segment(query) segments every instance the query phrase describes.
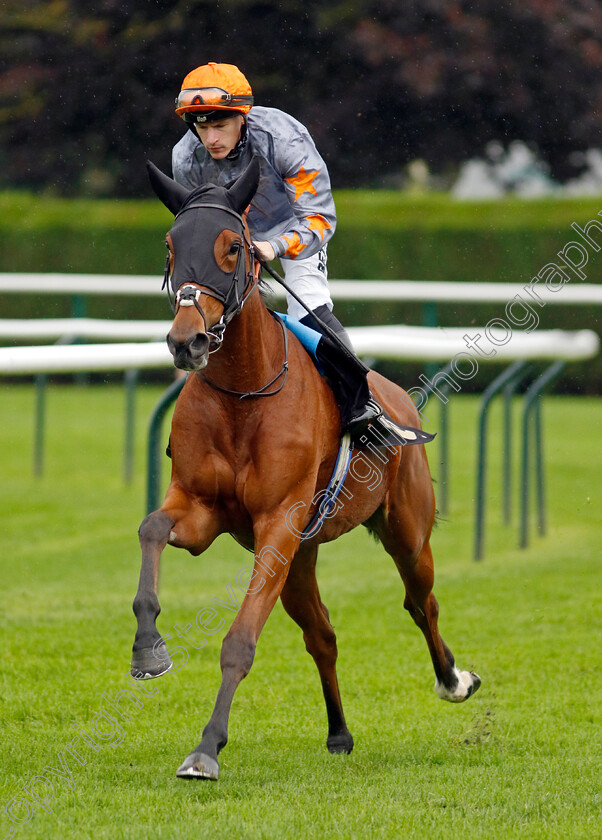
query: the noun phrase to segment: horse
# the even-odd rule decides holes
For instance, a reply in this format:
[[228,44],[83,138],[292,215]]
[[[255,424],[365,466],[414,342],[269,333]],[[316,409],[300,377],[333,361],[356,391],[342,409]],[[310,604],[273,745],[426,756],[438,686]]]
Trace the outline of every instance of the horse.
[[[254,554],[252,571],[245,579],[245,595],[221,646],[221,683],[210,719],[198,744],[176,771],[177,778],[218,779],[218,755],[227,742],[230,709],[237,686],[250,671],[260,633],[279,597],[288,616],[302,629],[305,646],[317,666],[326,706],[328,729],[326,744],[330,753],[350,753],[354,744],[344,716],[336,674],[337,640],[315,578],[318,547],[363,524],[376,536],[393,560],[405,587],[404,607],[424,635],[435,673],[435,690],[440,698],[453,702],[465,701],[480,687],[480,678],[472,671],[460,670],[438,630],[438,603],[433,593],[434,569],[429,540],[436,514],[434,492],[424,445],[356,448],[344,483],[345,494],[316,528],[307,530],[337,461],[341,436],[340,413],[332,391],[303,346],[267,307],[260,291],[260,266],[254,255],[245,212],[256,191],[260,172],[256,158],[230,188],[207,185],[188,190],[148,163],[153,190],[176,218],[166,238],[168,253],[165,276],[173,296],[174,319],[166,340],[177,368],[190,372],[175,405],[170,436],[171,478],[162,506],[147,516],[140,525],[141,567],[138,590],[132,606],[137,622],[130,672],[135,679],[150,679],[166,673],[172,665],[167,647],[155,624],[160,611],[157,589],[160,555],[167,544],[201,555],[219,534],[228,533]],[[374,371],[369,372],[369,386],[377,401],[397,423],[420,428],[418,412],[406,392]]]

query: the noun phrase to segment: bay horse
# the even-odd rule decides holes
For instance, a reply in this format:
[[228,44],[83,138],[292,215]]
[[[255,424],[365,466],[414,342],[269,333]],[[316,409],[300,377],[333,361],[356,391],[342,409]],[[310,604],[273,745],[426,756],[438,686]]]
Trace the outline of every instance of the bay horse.
[[[218,779],[218,754],[227,742],[229,713],[236,688],[251,668],[259,635],[278,598],[302,631],[305,644],[318,669],[326,705],[328,726],[327,747],[331,753],[351,753],[353,740],[344,718],[336,672],[337,647],[335,634],[319,592],[315,572],[319,546],[364,523],[392,557],[406,589],[404,606],[425,637],[435,672],[435,689],[440,699],[463,702],[479,688],[480,678],[473,672],[460,670],[438,631],[438,604],[432,591],[434,574],[429,540],[435,517],[434,493],[424,445],[357,449],[345,481],[345,498],[308,537],[304,532],[336,463],[341,433],[340,414],[331,390],[302,345],[267,308],[259,291],[259,271],[244,214],[258,186],[259,166],[255,159],[230,188],[207,185],[188,191],[149,163],[149,172],[155,192],[176,217],[166,238],[169,251],[166,278],[173,290],[175,316],[167,340],[176,367],[190,372],[174,409],[170,441],[172,463],[171,480],[162,506],[144,519],[139,530],[142,557],[139,585],[132,608],[138,621],[131,664],[131,675],[140,680],[160,676],[172,667],[169,652],[155,625],[160,609],[157,592],[160,556],[167,543],[199,556],[221,533],[229,533],[254,554],[253,568],[244,585],[245,596],[221,647],[221,684],[214,707],[199,744],[176,771],[179,778]],[[419,415],[404,391],[372,370],[368,385],[381,406],[400,424],[419,428]]]

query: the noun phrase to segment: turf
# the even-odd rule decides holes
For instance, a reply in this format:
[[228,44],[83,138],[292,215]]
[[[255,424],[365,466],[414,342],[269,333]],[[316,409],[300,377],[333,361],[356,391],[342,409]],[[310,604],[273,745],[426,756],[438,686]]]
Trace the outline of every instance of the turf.
[[[432,691],[433,673],[423,638],[402,609],[403,592],[391,561],[362,528],[322,550],[318,576],[339,640],[339,681],[355,748],[350,756],[330,756],[325,749],[325,714],[315,667],[304,651],[300,634],[278,604],[262,635],[253,669],[236,694],[218,783],[177,781],[174,769],[200,739],[219,685],[219,645],[234,612],[216,606],[226,625],[199,651],[188,645],[175,657],[178,672],[146,684],[136,706],[123,700],[127,721],[112,710],[111,701],[124,688],[135,624],[131,609],[140,564],[136,532],[143,515],[145,422],[159,390],[140,388],[135,480],[126,487],[121,476],[124,396],[118,387],[51,387],[48,397],[45,476],[34,480],[31,469],[33,390],[28,386],[3,386],[0,408],[3,475],[1,486],[3,519],[0,713],[3,723],[0,812],[0,837],[33,838],[273,838],[449,838],[600,838],[600,536],[601,474],[599,400],[547,397],[544,413],[548,479],[548,535],[532,535],[528,551],[517,549],[517,528],[500,525],[499,417],[492,416],[485,561],[472,562],[476,400],[457,396],[451,403],[450,511],[433,536],[441,630],[462,668],[475,668],[484,680],[478,695],[460,707],[440,702]],[[222,538],[201,559],[167,548],[162,569],[160,631],[173,635],[216,599],[226,602],[250,556],[227,538]],[[79,741],[80,763],[65,749],[76,736],[74,725],[89,736],[95,728],[98,750]],[[429,444],[437,478],[437,444]]]

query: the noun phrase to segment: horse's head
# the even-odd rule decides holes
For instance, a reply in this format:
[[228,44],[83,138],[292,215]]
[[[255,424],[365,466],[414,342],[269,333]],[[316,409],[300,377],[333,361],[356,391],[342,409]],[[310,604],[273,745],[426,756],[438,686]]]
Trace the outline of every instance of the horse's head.
[[175,215],[175,222],[165,238],[169,252],[165,276],[174,296],[175,318],[167,340],[176,367],[185,370],[201,370],[207,365],[209,353],[219,348],[226,325],[239,311],[254,285],[253,254],[248,228],[242,215],[256,191],[259,179],[259,163],[255,157],[243,174],[228,189],[207,184],[190,191],[178,184],[149,162],[148,169],[152,185],[157,195]]

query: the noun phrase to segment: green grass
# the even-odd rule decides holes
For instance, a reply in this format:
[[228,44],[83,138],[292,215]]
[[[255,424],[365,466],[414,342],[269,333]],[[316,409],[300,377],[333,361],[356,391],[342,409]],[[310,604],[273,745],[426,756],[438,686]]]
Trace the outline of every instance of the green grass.
[[[3,474],[1,486],[3,516],[0,713],[3,723],[0,811],[0,837],[35,838],[259,838],[589,838],[600,837],[600,567],[600,401],[547,398],[544,413],[548,470],[549,532],[543,539],[533,534],[529,551],[518,551],[516,524],[509,530],[499,525],[499,416],[492,415],[487,558],[480,565],[471,562],[476,400],[459,397],[451,401],[451,510],[433,536],[441,630],[462,668],[475,668],[484,680],[480,692],[467,703],[456,707],[435,698],[431,663],[422,637],[402,608],[403,592],[392,562],[362,529],[322,549],[318,578],[339,638],[339,676],[343,700],[356,748],[350,756],[330,756],[325,749],[325,714],[315,666],[304,651],[300,633],[277,605],[261,637],[254,668],[235,696],[228,745],[221,755],[218,783],[178,781],[174,770],[200,739],[219,685],[219,632],[175,674],[144,685],[150,693],[99,750],[81,746],[82,766],[64,750],[75,736],[74,723],[89,734],[93,719],[125,683],[135,624],[131,609],[139,568],[136,530],[143,515],[145,422],[158,389],[140,388],[136,479],[128,488],[121,479],[123,393],[118,387],[52,387],[49,391],[46,469],[42,480],[31,476],[33,390],[29,386],[4,386],[0,410]],[[166,549],[161,575],[162,633],[192,621],[199,609],[223,598],[250,556],[225,537],[200,558]],[[33,777],[44,773],[55,782],[48,813],[36,804],[28,822],[10,823],[4,808],[10,800],[14,819],[28,819],[24,784],[43,797],[47,788]],[[59,752],[70,766],[74,786],[43,768],[61,768]],[[431,462],[437,464],[437,446],[431,445]]]

